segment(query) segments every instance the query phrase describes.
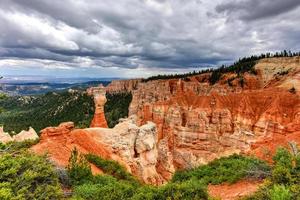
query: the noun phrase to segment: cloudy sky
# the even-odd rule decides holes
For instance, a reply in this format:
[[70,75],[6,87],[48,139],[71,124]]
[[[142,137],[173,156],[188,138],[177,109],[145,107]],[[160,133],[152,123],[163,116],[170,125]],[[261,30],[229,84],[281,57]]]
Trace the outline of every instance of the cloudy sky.
[[0,0],[0,75],[41,75],[73,77],[79,76],[94,77],[134,77],[149,76],[155,74],[191,71],[200,67],[214,66],[225,63],[229,63],[242,56],[270,51],[279,51],[284,49],[296,51],[300,51],[300,0],[168,0],[8,0]]

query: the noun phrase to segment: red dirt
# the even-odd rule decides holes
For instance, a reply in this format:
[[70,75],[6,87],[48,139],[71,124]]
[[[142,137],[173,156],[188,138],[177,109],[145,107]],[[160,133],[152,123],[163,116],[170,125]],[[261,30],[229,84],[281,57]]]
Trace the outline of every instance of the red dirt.
[[257,191],[259,187],[262,183],[261,181],[249,181],[243,180],[233,184],[208,185],[208,191],[211,197],[218,198],[222,200],[235,200],[248,195],[252,194]]

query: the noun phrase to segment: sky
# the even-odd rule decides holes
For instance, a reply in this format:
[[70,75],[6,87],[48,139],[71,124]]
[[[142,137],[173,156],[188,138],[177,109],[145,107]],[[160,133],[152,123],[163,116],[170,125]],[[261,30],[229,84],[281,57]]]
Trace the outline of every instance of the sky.
[[146,77],[157,74],[174,73],[181,73],[231,63],[240,57],[268,52],[285,50],[300,51],[300,0],[172,0],[10,0],[0,0],[0,74],[6,76],[48,76],[71,77],[121,77],[125,78]]

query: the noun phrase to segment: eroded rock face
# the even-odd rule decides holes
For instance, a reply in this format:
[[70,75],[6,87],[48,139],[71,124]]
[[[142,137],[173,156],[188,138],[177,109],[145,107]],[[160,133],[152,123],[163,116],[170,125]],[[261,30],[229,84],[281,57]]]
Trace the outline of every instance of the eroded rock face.
[[28,140],[35,140],[39,138],[39,137],[36,132],[31,126],[28,131],[23,130],[19,133],[18,134],[11,137],[8,133],[4,132],[3,127],[0,127],[0,142],[5,144],[6,143],[14,141],[19,142],[25,141]]
[[[286,146],[289,141],[295,141],[300,143],[300,99],[299,95],[300,81],[300,63],[299,58],[283,59],[282,58],[262,59],[256,66],[257,74],[244,73],[244,87],[239,84],[239,79],[232,80],[232,87],[228,83],[228,78],[234,78],[236,74],[226,73],[217,84],[213,85],[208,84],[209,73],[190,77],[185,80],[174,79],[168,80],[160,80],[145,82],[140,81],[133,85],[130,81],[114,81],[106,90],[110,92],[117,92],[128,91],[132,92],[133,98],[129,110],[130,116],[137,116],[121,122],[112,129],[102,128],[79,129],[62,131],[58,131],[54,128],[50,128],[54,134],[50,134],[43,130],[41,143],[32,148],[37,152],[43,152],[48,149],[52,158],[62,165],[66,166],[71,151],[75,146],[83,153],[92,153],[121,162],[127,169],[146,183],[159,184],[168,181],[176,170],[195,167],[217,158],[235,153],[255,154],[263,158],[271,156],[279,145]],[[290,90],[293,86],[297,90]]]
[[13,136],[13,140],[17,142],[21,142],[27,140],[35,140],[39,138],[39,137],[35,130],[31,127],[30,127],[28,131],[23,130],[18,134]]
[[[241,93],[229,93],[225,95],[216,94],[208,95],[195,95],[192,93],[182,93],[179,95],[169,96],[169,101],[160,102],[150,101],[151,103],[132,105],[133,110],[137,108],[136,113],[138,117],[138,125],[144,124],[147,121],[152,121],[158,126],[158,142],[160,169],[162,174],[165,174],[166,180],[170,178],[175,169],[189,168],[204,164],[216,158],[236,153],[246,152],[251,149],[251,144],[259,141],[264,138],[272,137],[275,134],[287,135],[300,130],[300,124],[298,119],[300,102],[298,96],[287,91],[265,90],[260,91],[244,91]],[[157,91],[163,91],[158,88]]]
[[[156,166],[157,170],[166,180],[170,179],[176,169],[189,168],[204,164],[216,158],[236,153],[247,153],[251,152],[262,155],[264,141],[268,142],[271,154],[279,145],[286,144],[290,140],[300,141],[299,131],[300,127],[299,114],[300,100],[299,96],[300,76],[300,64],[299,57],[294,58],[280,58],[262,59],[255,67],[259,74],[255,75],[248,73],[244,74],[245,86],[241,87],[238,83],[238,79],[233,81],[233,87],[229,86],[226,78],[234,77],[234,74],[225,74],[218,84],[212,86],[207,81],[209,76],[205,74],[194,76],[185,81],[176,79],[150,81],[145,83],[141,82],[136,89],[132,91],[133,99],[129,109],[130,115],[137,115],[137,124],[142,125],[148,121],[152,121],[157,125],[158,135],[158,162]],[[277,138],[281,142],[269,142]],[[292,87],[296,88],[296,92],[289,91]]]
[[106,87],[106,91],[109,92],[113,93],[118,92],[130,92],[138,88],[138,86],[141,81],[141,79],[132,79],[128,80],[114,80]]
[[88,89],[88,94],[93,95],[94,99],[95,107],[95,113],[91,123],[90,127],[102,127],[106,128],[108,127],[107,122],[105,116],[104,110],[104,106],[107,101],[105,94],[106,94],[106,91],[103,85],[102,84],[97,87],[93,87]]
[[5,143],[3,144],[13,141],[12,137],[8,134],[10,133],[4,132],[2,125],[0,128],[0,143]]
[[41,154],[48,152],[50,157],[58,166],[67,166],[71,151],[76,147],[80,153],[92,153],[107,159],[112,159],[117,161],[125,167],[129,171],[146,183],[155,184],[160,184],[165,181],[157,171],[156,167],[158,156],[156,142],[157,144],[157,138],[156,127],[154,123],[149,122],[140,127],[136,126],[134,115],[131,118],[125,119],[112,129],[106,128],[73,129],[74,125],[73,123],[65,123],[61,124],[57,127],[50,127],[41,131],[41,138],[40,143],[32,147],[32,150]]

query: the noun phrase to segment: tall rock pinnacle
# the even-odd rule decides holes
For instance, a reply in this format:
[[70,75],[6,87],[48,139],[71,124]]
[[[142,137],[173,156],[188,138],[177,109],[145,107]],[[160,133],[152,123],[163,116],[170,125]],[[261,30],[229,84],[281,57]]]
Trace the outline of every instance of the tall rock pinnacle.
[[104,106],[107,101],[106,96],[105,97],[106,92],[105,88],[102,84],[97,87],[95,87],[89,88],[88,93],[92,94],[94,96],[95,108],[95,113],[92,121],[90,127],[101,127],[106,128],[108,127],[105,116],[104,111]]

